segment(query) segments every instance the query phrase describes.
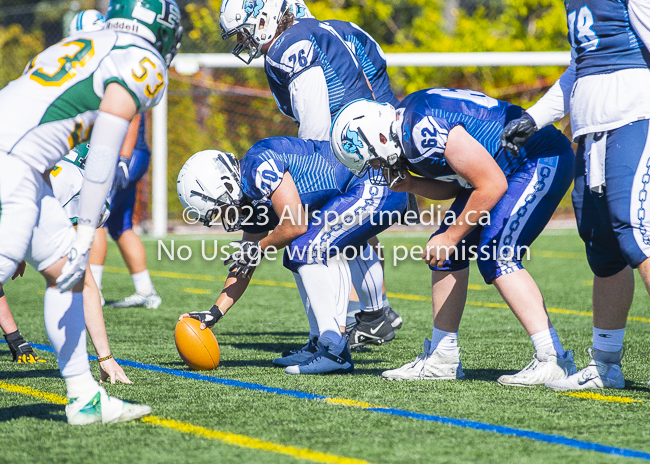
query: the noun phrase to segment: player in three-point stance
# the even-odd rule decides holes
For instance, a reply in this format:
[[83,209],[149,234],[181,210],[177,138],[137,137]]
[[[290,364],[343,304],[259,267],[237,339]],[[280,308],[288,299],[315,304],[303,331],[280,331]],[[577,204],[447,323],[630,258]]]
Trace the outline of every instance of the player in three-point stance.
[[213,326],[241,296],[250,282],[250,277],[264,252],[285,248],[284,265],[293,272],[309,321],[311,339],[304,347],[273,361],[275,365],[285,367],[288,374],[314,374],[351,372],[353,368],[347,341],[343,334],[351,282],[361,290],[362,305],[372,306],[381,303],[382,271],[377,255],[366,240],[387,228],[406,210],[407,196],[356,177],[336,161],[327,142],[284,137],[261,140],[251,148],[239,163],[232,155],[213,150],[198,153],[188,160],[179,175],[178,192],[182,205],[193,208],[203,222],[209,223],[220,214],[227,230],[243,230],[243,239],[237,244],[240,248],[225,263],[232,262],[226,283],[215,305],[208,311],[185,314],[180,317],[194,317],[207,326]]
[[[83,277],[98,219],[113,180],[120,149],[130,121],[134,115],[155,106],[162,96],[167,82],[167,69],[181,42],[180,11],[174,0],[113,0],[108,6],[106,30],[76,34],[48,48],[32,60],[22,76],[0,91],[0,105],[15,110],[0,116],[0,201],[2,208],[0,219],[0,282],[4,283],[12,276],[19,262],[27,257],[44,276],[47,283],[45,298],[45,327],[67,387],[69,403],[65,408],[69,424],[107,423],[134,419],[152,412],[148,406],[132,405],[107,395],[92,376],[87,356],[82,297]],[[62,207],[53,199],[51,189],[41,176],[56,164],[74,146],[88,138],[91,142],[80,199],[78,225],[76,234]],[[31,239],[37,224],[46,231],[45,238],[37,243]]]
[[352,103],[339,113],[333,124],[331,141],[333,150],[339,160],[359,175],[369,170],[371,180],[385,184],[398,191],[409,191],[434,200],[456,198],[439,229],[432,235],[422,256],[432,268],[433,329],[432,338],[424,341],[424,353],[414,361],[394,370],[385,371],[382,376],[389,380],[456,379],[464,377],[457,339],[467,293],[470,257],[478,257],[478,267],[486,283],[494,285],[530,335],[536,349],[533,362],[517,374],[501,376],[498,380],[501,385],[528,386],[565,378],[576,371],[571,351],[565,351],[548,317],[540,290],[522,264],[527,248],[544,228],[571,183],[574,156],[569,140],[553,127],[546,128],[529,141],[517,158],[500,147],[499,134],[506,123],[522,114],[522,108],[472,91],[436,88],[417,92],[406,97],[396,109],[389,105],[363,100]]
[[[304,139],[328,141],[332,118],[342,106],[358,98],[379,99],[395,104],[396,100],[389,84],[384,56],[378,44],[355,24],[339,21],[318,21],[312,17],[302,1],[262,0],[255,3],[223,2],[221,6],[220,23],[223,39],[237,35],[237,43],[232,52],[237,56],[247,55],[243,60],[247,63],[265,54],[265,70],[270,88],[281,112],[299,124],[298,136]],[[401,327],[402,319],[390,306],[384,291],[381,308],[377,309],[356,305],[357,317],[350,317],[350,338],[358,340],[357,346],[375,342],[377,333],[387,339],[394,338],[394,329]],[[376,238],[371,238],[371,244],[378,244]],[[386,318],[390,324],[383,324]]]
[[566,0],[565,4],[567,13],[568,38],[572,48],[571,65],[549,91],[520,118],[507,125],[502,134],[503,145],[515,153],[535,132],[560,119],[570,111],[573,140],[578,143],[574,188],[572,197],[579,233],[585,244],[588,262],[594,275],[593,286],[593,346],[588,350],[592,359],[587,367],[568,379],[555,381],[546,385],[557,390],[603,388],[625,388],[625,381],[621,369],[625,328],[634,293],[634,268],[638,269],[648,291],[650,291],[650,216],[647,212],[650,154],[648,139],[650,120],[650,58],[648,54],[650,43],[650,6],[646,1]]

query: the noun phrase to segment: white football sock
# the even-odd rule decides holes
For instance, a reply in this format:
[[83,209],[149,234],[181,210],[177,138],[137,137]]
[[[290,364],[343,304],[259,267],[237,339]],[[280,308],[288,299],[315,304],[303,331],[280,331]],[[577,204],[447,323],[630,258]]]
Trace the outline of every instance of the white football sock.
[[430,353],[436,350],[442,354],[449,355],[455,354],[458,344],[458,332],[447,332],[433,327]]
[[91,273],[99,289],[102,289],[102,279],[103,275],[104,265],[99,265],[91,264],[90,267]]
[[[337,299],[339,298],[338,291],[339,282],[333,282],[330,270],[326,264],[315,263],[301,266],[298,271],[319,329],[319,341],[326,345],[330,344],[335,345],[339,344],[343,338],[337,318]],[[334,259],[330,265],[334,264],[338,265],[338,261]]]
[[310,304],[310,302],[303,284],[302,279],[299,274],[294,272],[293,274],[295,279],[302,302],[307,316],[310,330],[309,336],[310,340],[314,338],[319,336],[319,331],[317,322]]
[[560,357],[564,356],[565,352],[557,334],[553,326],[550,328],[534,334],[530,337],[532,341],[537,352],[540,353],[544,351],[551,345]]
[[391,306],[388,300],[387,293],[383,292],[385,293],[382,293],[382,304],[384,308]]
[[339,255],[328,259],[328,268],[331,278],[337,289],[335,296],[336,302],[336,313],[337,323],[344,329],[346,326],[347,313],[351,289],[351,276],[348,261]]
[[82,293],[66,292],[62,293],[54,288],[46,288],[44,303],[44,315],[46,332],[53,348],[61,374],[64,378],[82,374],[90,370],[86,342],[86,331],[84,318]]
[[619,352],[623,347],[623,341],[626,328],[610,330],[600,329],[593,327],[593,348],[603,351],[612,352]]
[[154,287],[150,277],[148,269],[145,269],[144,271],[137,273],[131,275],[135,287],[136,293],[146,296],[153,294]]
[[98,382],[94,379],[90,370],[88,370],[81,374],[70,376],[65,378],[67,393],[67,397],[70,399],[78,398],[89,391],[98,390]]
[[383,282],[383,270],[377,255],[372,247],[368,247],[355,259],[349,261],[349,268],[353,285],[357,292],[360,302],[360,307],[362,311],[375,311],[383,308],[382,290]]

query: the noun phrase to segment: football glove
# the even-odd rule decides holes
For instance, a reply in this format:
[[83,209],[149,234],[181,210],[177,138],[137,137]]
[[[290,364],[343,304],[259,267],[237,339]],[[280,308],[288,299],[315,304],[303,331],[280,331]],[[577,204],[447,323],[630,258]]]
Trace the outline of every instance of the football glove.
[[528,142],[528,141],[537,130],[536,124],[532,118],[526,113],[524,113],[521,118],[510,121],[504,128],[500,135],[501,146],[513,154],[518,155],[520,148]]
[[125,157],[120,157],[116,170],[115,177],[115,186],[118,190],[122,190],[127,188],[130,180],[129,175],[129,171],[130,159]]
[[248,277],[260,263],[263,255],[259,242],[247,241],[242,240],[240,241],[235,241],[230,243],[231,246],[239,248],[234,252],[224,261],[224,265],[229,266],[228,270],[236,275],[243,275],[244,277]]
[[213,305],[211,309],[207,311],[203,311],[199,312],[198,311],[190,312],[189,315],[190,317],[199,321],[203,324],[208,328],[213,327],[217,323],[219,319],[223,317],[223,314],[217,305]]
[[6,334],[4,337],[11,351],[14,362],[21,364],[26,364],[45,363],[45,360],[38,357],[29,343],[24,340],[20,332],[17,331],[10,334]]
[[68,258],[62,269],[61,274],[56,280],[58,291],[63,292],[72,289],[75,285],[84,275],[88,262],[90,250],[95,232],[95,228],[89,225],[79,224],[77,227],[77,237],[68,255]]

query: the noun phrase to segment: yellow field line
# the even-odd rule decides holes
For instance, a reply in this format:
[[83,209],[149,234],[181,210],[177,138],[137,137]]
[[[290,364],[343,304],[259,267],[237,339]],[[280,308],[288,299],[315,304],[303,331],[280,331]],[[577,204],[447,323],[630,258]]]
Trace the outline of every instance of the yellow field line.
[[[340,464],[369,464],[367,461],[340,456],[328,453],[320,452],[304,448],[299,448],[278,444],[239,434],[214,430],[188,423],[152,416],[142,417],[142,422],[209,439],[218,440],[226,444],[251,449],[266,451],[290,456],[296,459],[306,460],[323,463]],[[67,404],[67,399],[60,395],[33,389],[29,387],[5,383],[0,381],[0,388],[7,391],[31,396],[55,404]],[[367,407],[374,407],[366,403],[358,403]]]
[[[152,276],[180,279],[211,281],[225,281],[225,277],[216,277],[207,275],[179,273],[164,271],[149,271]],[[253,279],[250,285],[257,285],[290,288],[296,288],[295,283],[291,282],[274,281]],[[391,298],[401,299],[415,301],[431,301],[431,297],[427,296],[419,295],[388,292],[387,296]],[[586,311],[582,311],[551,307],[546,309],[550,313],[554,313],[570,315],[588,316],[591,317],[593,313]],[[468,301],[465,303],[470,306],[503,308],[508,308],[507,304],[486,302]],[[110,266],[105,266],[104,272],[113,273],[128,273],[128,269]],[[650,322],[650,318],[638,317],[628,317],[628,321],[643,322]],[[472,284],[467,287],[471,290],[484,290],[490,287],[483,285],[476,285]]]
[[564,396],[568,396],[599,401],[611,402],[624,403],[638,403],[643,401],[627,397],[613,396],[605,396],[597,393],[587,392],[564,392],[557,394]]
[[223,443],[240,447],[265,451],[286,455],[298,459],[306,460],[324,463],[341,464],[367,464],[367,461],[339,456],[328,453],[319,452],[304,448],[298,448],[265,441],[243,435],[236,434],[208,429],[203,427],[168,419],[164,419],[153,416],[143,417],[142,421],[146,423],[157,425],[167,428],[205,438],[222,441]]
[[43,392],[38,390],[33,389],[30,387],[11,384],[6,383],[0,381],[0,388],[7,391],[31,396],[51,403],[58,404],[67,404],[67,398],[63,397],[63,396],[47,392]]
[[183,288],[182,291],[187,293],[198,294],[210,294],[213,292],[212,291],[207,289],[189,288]]
[[567,259],[577,259],[586,260],[586,256],[585,253],[573,252],[565,252],[546,250],[531,250],[531,256],[534,257],[552,258]]
[[363,402],[347,399],[331,397],[328,397],[321,400],[320,401],[325,403],[344,406],[361,408],[362,409],[368,409],[383,408],[385,407],[365,402]]

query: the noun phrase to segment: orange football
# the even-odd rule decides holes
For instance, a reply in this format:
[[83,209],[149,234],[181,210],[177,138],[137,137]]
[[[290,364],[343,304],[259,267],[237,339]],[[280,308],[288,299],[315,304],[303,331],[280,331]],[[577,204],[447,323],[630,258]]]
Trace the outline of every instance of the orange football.
[[175,333],[175,343],[178,351],[184,363],[194,370],[211,370],[218,367],[220,358],[220,352],[218,343],[214,335],[210,329],[200,330],[200,321],[188,317],[181,320],[176,324]]

